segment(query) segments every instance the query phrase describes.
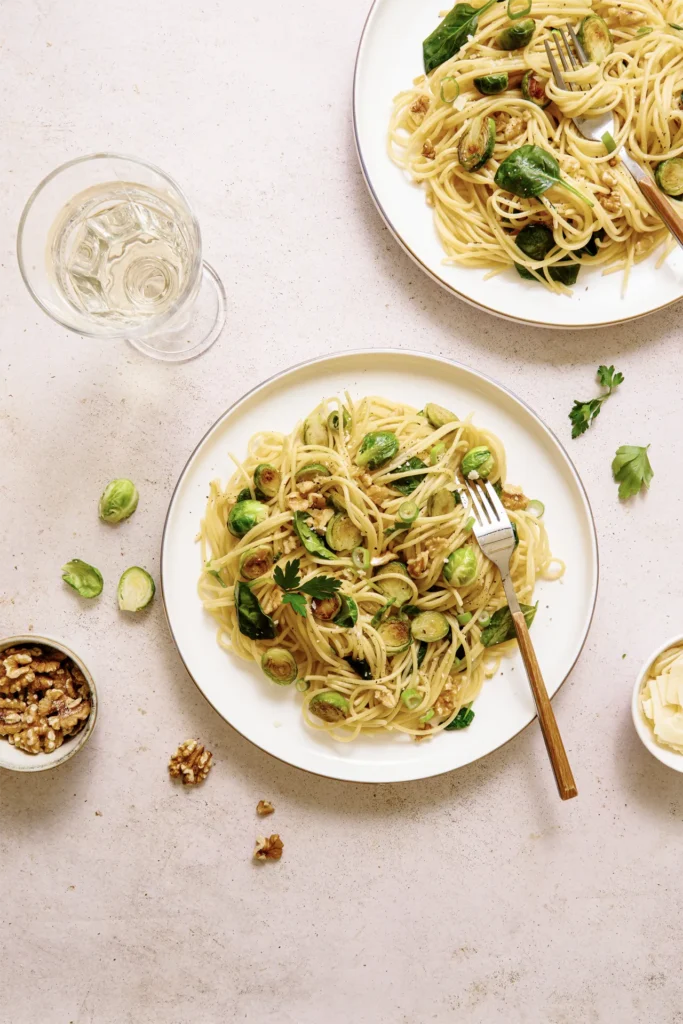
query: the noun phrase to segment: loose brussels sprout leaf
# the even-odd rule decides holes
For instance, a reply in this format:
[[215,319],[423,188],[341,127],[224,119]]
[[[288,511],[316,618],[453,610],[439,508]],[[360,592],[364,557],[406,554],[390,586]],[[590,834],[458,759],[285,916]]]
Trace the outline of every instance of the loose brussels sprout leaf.
[[515,22],[507,27],[498,35],[497,40],[498,45],[501,49],[508,50],[514,50],[526,47],[531,40],[535,32],[536,24],[533,18],[527,18]]
[[[424,481],[424,474],[418,474],[414,476],[404,477],[400,480],[392,481],[391,486],[393,488],[406,496],[412,493]],[[403,473],[412,470],[427,470],[426,464],[419,457],[412,456],[396,469],[395,473]]]
[[137,612],[149,606],[155,596],[155,585],[152,577],[147,571],[136,566],[128,569],[123,573],[119,581],[117,594],[119,609],[128,612]]
[[437,429],[451,422],[458,423],[458,417],[446,408],[434,403],[426,403],[424,410],[424,414],[427,418],[431,426]]
[[458,712],[454,719],[445,727],[444,731],[450,731],[462,729],[469,726],[475,717],[475,713],[469,706],[463,706]]
[[301,511],[294,512],[293,525],[295,530],[305,549],[311,554],[320,558],[329,560],[335,557],[334,553],[327,547],[321,538],[311,527],[308,522],[308,517],[306,513]]
[[326,420],[321,411],[317,409],[307,417],[304,422],[303,433],[304,444],[309,445],[322,446],[329,447],[329,440]]
[[251,500],[252,496],[251,491],[249,487],[245,487],[239,492],[236,498],[237,503],[247,500]]
[[422,612],[416,618],[412,620],[411,629],[413,639],[427,643],[439,641],[448,635],[450,628],[448,621],[442,613],[433,611]]
[[369,664],[366,659],[359,658],[355,658],[351,656],[347,656],[342,660],[346,661],[350,668],[365,681],[368,681],[373,679],[372,671]]
[[655,170],[655,179],[658,186],[666,195],[677,196],[683,194],[683,159],[679,157],[674,157],[660,163]]
[[461,471],[464,477],[469,479],[488,478],[494,467],[494,460],[490,450],[484,445],[474,447],[467,452],[463,458],[461,464]]
[[338,512],[330,519],[326,530],[325,539],[328,546],[337,553],[347,553],[352,551],[361,544],[363,536],[360,530],[345,512]]
[[440,516],[452,513],[461,501],[459,494],[446,488],[441,488],[430,497],[427,508],[427,514],[430,516]]
[[521,87],[523,95],[526,99],[542,109],[546,108],[550,105],[551,99],[546,95],[545,88],[545,82],[530,69],[525,74],[522,80]]
[[412,639],[411,634],[411,628],[410,619],[399,617],[385,619],[378,627],[378,632],[385,645],[386,651],[390,655],[401,653],[409,648]]
[[396,604],[401,605],[411,600],[413,596],[413,586],[406,566],[399,561],[393,561],[379,568],[373,577],[373,586],[386,597],[395,599]]
[[484,95],[495,95],[505,91],[508,87],[509,78],[507,72],[500,72],[478,77],[474,79],[474,85],[479,92]]
[[342,606],[341,596],[336,594],[326,597],[311,599],[311,610],[314,617],[319,621],[326,622],[334,620],[341,610]]
[[350,706],[348,701],[340,694],[336,692],[327,692],[320,694],[316,694],[310,701],[308,706],[311,713],[324,721],[332,723],[340,721],[347,717],[350,711]]
[[465,133],[461,136],[458,146],[458,160],[463,169],[469,172],[473,172],[479,169],[488,161],[494,149],[496,131],[494,119],[490,117],[476,116],[471,121]]
[[71,560],[62,567],[62,579],[83,597],[90,599],[96,597],[103,591],[103,577],[97,568],[77,558]]
[[358,466],[372,470],[377,469],[395,457],[399,449],[399,443],[395,433],[387,431],[379,431],[366,434],[362,441],[356,458],[356,462]]
[[445,563],[443,569],[443,575],[447,582],[457,586],[468,586],[476,580],[478,573],[477,559],[472,546],[466,545],[452,552]]
[[227,525],[230,533],[237,537],[242,537],[252,529],[266,520],[269,514],[269,509],[264,503],[251,499],[239,501],[231,508],[228,517]]
[[579,41],[588,60],[599,64],[615,49],[611,33],[605,21],[597,15],[590,15],[583,19],[579,28],[578,35]]
[[264,652],[261,659],[262,670],[267,677],[278,685],[289,685],[295,681],[298,673],[298,666],[291,652],[284,648],[273,647]]
[[[339,428],[339,415],[338,411],[334,411],[329,414],[327,422],[329,429],[335,432],[337,432]],[[342,422],[344,432],[349,432],[351,427],[351,416],[346,407],[342,407]]]
[[319,477],[327,477],[331,475],[329,468],[321,463],[317,462],[308,463],[300,468],[295,475],[295,479],[297,483],[305,482],[314,480]]
[[347,595],[341,594],[341,607],[339,612],[334,619],[334,623],[342,628],[353,628],[357,621],[358,615],[358,607],[354,599]]
[[[480,641],[484,647],[493,646],[515,638],[516,634],[513,619],[509,607],[505,606],[494,613],[491,617],[490,623],[482,632]],[[538,602],[532,606],[520,604],[520,608],[523,613],[528,628],[530,627],[534,619],[538,606]]]
[[102,520],[111,523],[118,523],[132,515],[136,510],[139,499],[139,494],[133,482],[127,479],[122,478],[113,480],[107,485],[99,501],[99,515]]
[[259,464],[254,471],[254,481],[255,489],[267,498],[274,498],[277,494],[280,486],[281,478],[281,474],[275,467],[269,464]]
[[242,577],[250,582],[264,575],[269,571],[273,564],[273,556],[272,549],[268,546],[263,545],[255,548],[251,548],[241,554],[239,562],[239,570]]
[[238,581],[235,585],[234,592],[238,618],[238,626],[241,633],[251,639],[256,640],[273,640],[276,635],[276,625],[273,619],[262,611],[258,598],[252,591],[249,584]]

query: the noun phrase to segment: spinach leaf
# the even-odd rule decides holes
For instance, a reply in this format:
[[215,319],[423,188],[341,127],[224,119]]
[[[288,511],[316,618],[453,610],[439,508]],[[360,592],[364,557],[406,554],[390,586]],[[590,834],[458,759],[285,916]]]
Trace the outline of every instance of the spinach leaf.
[[254,640],[270,640],[276,637],[276,625],[273,619],[262,611],[259,601],[248,584],[238,581],[235,585],[235,602],[237,610],[239,631],[244,635]]
[[[514,639],[516,635],[512,615],[508,606],[504,606],[493,614],[489,625],[482,631],[481,642],[484,647],[490,647]],[[527,626],[530,627],[534,619],[538,606],[538,602],[533,606],[520,604]]]
[[293,526],[306,551],[315,556],[325,559],[333,559],[337,556],[326,545],[321,538],[312,528],[308,522],[308,517],[307,513],[300,511],[294,512]]
[[[405,477],[395,482],[391,482],[391,487],[399,491],[405,495],[410,495],[420,484],[424,478],[424,473],[410,477]],[[401,473],[406,472],[412,469],[427,469],[426,464],[419,458],[412,456],[396,469],[394,473]]]
[[531,144],[525,144],[512,152],[499,166],[494,178],[495,185],[521,198],[538,197],[554,185],[563,187],[591,207],[595,205],[561,177],[559,163],[550,153],[538,146]]
[[364,659],[357,659],[351,656],[346,656],[344,659],[349,665],[351,669],[363,679],[367,681],[374,679],[369,663]]
[[457,3],[437,27],[423,42],[423,55],[425,72],[428,73],[448,60],[456,54],[467,40],[469,35],[475,35],[478,25],[478,19],[482,13],[492,7],[496,0],[490,0],[481,7],[476,8],[467,3]]
[[466,705],[461,708],[451,723],[445,727],[444,731],[450,731],[462,729],[469,726],[475,716],[475,712],[471,710],[471,707]]
[[417,658],[417,667],[420,668],[423,662],[427,652],[428,648],[428,643],[424,641],[418,641]]
[[[530,258],[537,261],[544,260],[555,246],[554,238],[551,230],[545,225],[533,223],[527,225],[520,231],[515,240],[516,245]],[[575,285],[580,267],[579,263],[569,262],[565,264],[555,264],[547,268],[549,279],[568,285]],[[529,269],[520,264],[515,264],[517,271],[522,278],[532,280],[538,280]],[[543,270],[539,269],[538,273],[543,277]]]
[[593,233],[590,240],[580,249],[577,251],[577,255],[581,255],[596,256],[598,253],[598,247],[597,242],[603,238],[605,233],[603,228]]

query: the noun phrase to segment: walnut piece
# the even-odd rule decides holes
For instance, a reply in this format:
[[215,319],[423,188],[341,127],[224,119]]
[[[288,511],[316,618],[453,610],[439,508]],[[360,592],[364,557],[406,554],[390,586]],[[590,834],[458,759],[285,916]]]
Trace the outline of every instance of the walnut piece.
[[212,755],[198,740],[190,739],[180,744],[176,752],[171,756],[168,767],[171,778],[181,778],[184,785],[197,785],[205,780],[212,766]]
[[429,108],[429,99],[424,95],[420,95],[413,103],[410,108],[411,112],[415,114],[425,114]]
[[430,160],[434,160],[436,156],[436,152],[434,147],[430,139],[428,139],[424,142],[422,150],[422,154],[425,158]]
[[269,837],[257,837],[255,850],[253,856],[256,861],[274,860],[278,860],[282,857],[283,847],[283,843],[278,834],[273,834]]
[[408,560],[407,567],[409,575],[413,578],[418,578],[426,573],[428,568],[430,555],[426,549],[418,555]]
[[295,550],[299,544],[299,540],[296,536],[292,535],[293,536],[286,537],[282,543],[282,553],[285,555],[289,554]]
[[311,510],[310,517],[313,529],[319,533],[325,533],[327,524],[334,514],[334,510],[326,507],[325,508],[319,509],[315,508]]
[[268,815],[273,813],[275,809],[273,805],[270,801],[264,800],[260,800],[257,805],[256,810],[257,814],[263,816]]
[[514,511],[526,509],[529,503],[529,499],[524,494],[520,486],[505,483],[501,492],[501,501],[504,507],[509,510]]
[[309,508],[310,503],[308,499],[298,494],[292,494],[288,496],[287,501],[288,507],[293,511],[304,511]]

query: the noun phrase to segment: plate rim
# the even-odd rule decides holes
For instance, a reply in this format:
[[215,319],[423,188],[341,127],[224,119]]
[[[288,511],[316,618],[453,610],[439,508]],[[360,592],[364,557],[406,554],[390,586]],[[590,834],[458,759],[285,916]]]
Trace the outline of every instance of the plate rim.
[[681,301],[683,294],[652,309],[633,315],[626,315],[614,319],[574,325],[560,324],[522,317],[492,309],[465,294],[434,272],[402,237],[386,212],[373,185],[362,153],[358,125],[358,87],[359,69],[369,27],[376,11],[381,5],[392,0],[373,0],[363,25],[355,58],[352,87],[352,116],[354,143],[363,178],[371,198],[385,225],[401,248],[428,277],[445,291],[455,296],[469,305],[490,315],[510,322],[554,330],[584,331],[615,326],[636,321],[670,307]]
[[193,448],[179,474],[171,495],[162,530],[159,569],[163,609],[173,644],[188,675],[197,689],[220,719],[247,741],[273,759],[307,774],[340,782],[361,785],[390,785],[416,783],[466,768],[506,746],[536,721],[537,714],[508,739],[463,765],[436,771],[410,779],[391,780],[381,779],[351,779],[301,766],[273,753],[259,743],[247,736],[223,715],[201,687],[189,667],[177,640],[168,610],[164,567],[167,534],[171,516],[180,487],[197,454],[211,434],[242,404],[255,394],[278,380],[303,369],[345,357],[380,356],[399,357],[410,356],[441,364],[471,374],[501,390],[525,409],[560,450],[570,470],[586,508],[591,528],[591,546],[595,562],[595,582],[590,610],[577,653],[551,699],[557,695],[573,671],[585,647],[594,618],[600,582],[600,563],[597,530],[592,507],[585,487],[571,457],[558,437],[530,405],[509,388],[490,375],[468,365],[441,355],[410,349],[381,348],[337,350],[328,354],[301,361],[273,374],[245,392],[212,423]]

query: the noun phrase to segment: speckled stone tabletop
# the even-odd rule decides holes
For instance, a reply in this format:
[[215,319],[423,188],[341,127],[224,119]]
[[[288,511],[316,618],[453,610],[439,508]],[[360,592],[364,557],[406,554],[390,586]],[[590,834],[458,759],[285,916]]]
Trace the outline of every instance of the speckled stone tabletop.
[[[2,382],[0,396],[0,636],[32,630],[60,636],[79,651],[98,681],[102,715],[86,751],[54,772],[30,776],[0,772],[1,1024],[233,1024],[494,1024],[681,1024],[683,1017],[682,941],[683,778],[655,761],[638,742],[629,719],[629,695],[640,663],[658,643],[683,627],[681,512],[681,378],[680,307],[610,330],[556,333],[504,323],[449,297],[415,268],[385,230],[366,192],[354,153],[350,109],[351,76],[368,0],[237,3],[120,0],[95,6],[88,0],[3,0],[0,21],[0,202]],[[310,777],[251,747],[212,711],[185,673],[166,628],[161,600],[140,621],[117,613],[111,590],[86,603],[60,582],[60,565],[75,554],[105,568],[111,579],[136,562],[158,575],[161,528],[174,483],[195,441],[229,404],[265,377],[307,357],[363,346],[404,347],[453,357],[503,380],[567,440],[572,399],[592,395],[596,364],[615,362],[627,379],[589,435],[569,445],[595,511],[601,555],[601,589],[590,637],[579,663],[555,701],[581,795],[566,805],[558,801],[537,724],[480,763],[428,782],[366,787]],[[200,217],[207,256],[223,276],[229,299],[228,328],[208,355],[180,367],[147,361],[124,343],[94,343],[60,329],[35,307],[20,279],[14,251],[15,229],[27,194],[55,165],[85,152],[108,149],[137,154],[161,165],[185,186]],[[650,442],[655,475],[650,495],[620,508],[608,467],[618,444]],[[184,789],[169,782],[165,764],[179,741],[197,735],[214,751],[215,767],[203,788]],[[96,504],[104,483],[117,474],[133,477],[143,494],[137,515],[117,530],[97,522]],[[259,798],[272,799],[286,852],[281,862],[257,866],[251,860]]]

